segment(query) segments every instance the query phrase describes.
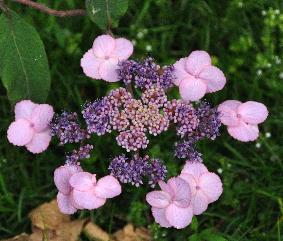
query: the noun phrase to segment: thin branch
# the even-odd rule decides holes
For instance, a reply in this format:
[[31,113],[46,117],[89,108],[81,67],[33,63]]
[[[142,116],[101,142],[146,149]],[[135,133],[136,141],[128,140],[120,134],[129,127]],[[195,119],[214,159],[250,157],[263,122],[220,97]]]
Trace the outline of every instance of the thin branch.
[[45,13],[59,17],[79,16],[84,16],[86,13],[87,12],[83,9],[64,10],[55,10],[48,7],[43,4],[35,2],[31,0],[12,0],[14,1],[31,7]]

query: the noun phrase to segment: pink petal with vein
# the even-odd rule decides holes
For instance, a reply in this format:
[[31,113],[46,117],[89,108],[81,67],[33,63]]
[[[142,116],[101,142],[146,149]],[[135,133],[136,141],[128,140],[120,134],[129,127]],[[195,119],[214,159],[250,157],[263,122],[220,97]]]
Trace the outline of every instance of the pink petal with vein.
[[100,58],[109,57],[114,50],[115,48],[115,39],[109,35],[99,35],[94,41],[92,49],[95,56]]
[[208,172],[208,170],[205,165],[199,162],[197,162],[187,161],[184,167],[183,168],[181,173],[192,174],[197,180],[201,174]]
[[121,194],[121,186],[118,180],[112,176],[108,175],[98,180],[97,184],[95,188],[95,195],[101,198],[112,198]]
[[196,50],[198,51],[193,51],[188,57],[186,63],[186,68],[189,73],[195,76],[196,76],[201,72],[204,67],[212,65],[211,64],[211,59],[208,53],[204,51],[200,50]]
[[102,79],[109,82],[115,82],[119,81],[118,76],[117,70],[118,68],[118,59],[114,58],[110,58],[102,63],[101,64],[99,68],[99,73]]
[[191,77],[189,73],[187,72],[186,67],[186,59],[188,58],[181,58],[181,59],[177,61],[174,65],[174,74],[176,77],[176,79],[174,79],[174,84],[178,86],[180,86],[179,85],[183,79],[189,78]]
[[31,122],[33,123],[34,127],[34,129],[38,132],[40,132],[48,128],[49,128],[49,124],[51,121],[53,117],[54,113],[53,107],[51,105],[45,104],[41,104],[34,108],[34,109],[32,113]]
[[149,192],[146,196],[146,201],[152,206],[158,208],[163,208],[167,207],[170,203],[171,198],[169,194],[163,191],[151,191],[153,192]]
[[189,78],[183,79],[180,83],[179,87],[179,91],[182,99],[186,101],[196,101],[200,99],[204,96],[206,92],[207,86],[201,79],[197,79],[193,77],[191,77]]
[[39,105],[37,104],[36,104],[29,100],[23,100],[19,102],[15,105],[15,118],[16,120],[21,119],[25,119],[29,120],[31,119],[31,115],[35,107]]
[[240,141],[244,142],[253,141],[257,139],[259,135],[259,130],[257,125],[246,124],[245,122],[241,121],[239,125],[237,126],[228,126],[228,132],[231,136]]
[[34,131],[32,127],[30,122],[24,119],[19,119],[16,121],[11,123],[8,129],[7,133],[7,137],[10,143],[11,143],[17,146],[23,146],[30,142],[32,139],[35,132]]
[[95,79],[101,79],[101,77],[99,73],[99,67],[101,63],[105,61],[105,60],[101,58],[95,57],[92,49],[91,49],[86,52],[81,60],[81,66],[83,69],[84,74],[89,77]]
[[168,222],[168,220],[166,218],[165,214],[165,210],[167,209],[161,208],[162,209],[158,208],[152,207],[152,213],[156,223],[157,223],[162,227],[168,228],[173,226]]
[[205,211],[208,207],[208,200],[205,194],[200,190],[198,190],[192,200],[193,210],[193,214],[195,215],[199,215]]
[[95,195],[95,193],[94,188],[87,191],[82,191],[74,190],[73,193],[73,198],[76,203],[80,206],[85,209],[90,209],[88,210],[96,209],[104,205],[106,201],[106,199],[100,198]]
[[59,192],[57,195],[57,203],[60,211],[65,214],[73,214],[78,210],[72,204],[71,200],[71,196],[69,195],[65,195]]
[[71,186],[75,189],[79,191],[87,191],[93,188],[96,182],[95,174],[94,176],[93,174],[86,172],[78,172],[80,173],[76,173],[70,178],[69,182]]
[[192,207],[190,206],[186,208],[182,208],[176,205],[172,204],[166,208],[165,214],[166,218],[171,225],[176,228],[179,229],[185,228],[187,226],[191,223],[193,215]]
[[36,133],[34,135],[31,141],[27,144],[26,143],[26,148],[31,152],[35,154],[41,153],[41,152],[45,151],[48,147],[51,140],[51,135],[50,130],[47,130],[47,131]]
[[239,125],[239,118],[237,115],[237,108],[242,104],[240,101],[234,100],[228,100],[226,101],[225,101],[221,104],[218,106],[218,110],[220,113],[220,117],[221,121],[224,125],[235,126]]
[[111,55],[111,56],[119,59],[120,60],[125,60],[129,58],[132,55],[133,51],[133,44],[128,40],[124,38],[119,38],[115,40],[116,42],[115,48]]

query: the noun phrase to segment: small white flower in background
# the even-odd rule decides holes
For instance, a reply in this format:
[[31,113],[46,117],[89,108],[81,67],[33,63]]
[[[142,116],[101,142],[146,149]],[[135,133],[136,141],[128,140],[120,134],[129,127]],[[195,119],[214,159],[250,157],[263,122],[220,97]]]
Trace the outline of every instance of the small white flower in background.
[[271,66],[271,63],[267,63],[266,67],[267,65],[267,68],[271,68],[272,64]]
[[267,14],[265,10],[262,10],[261,14],[264,16],[266,16],[266,14]]
[[146,44],[146,50],[147,52],[151,52],[152,50],[152,46],[148,44],[147,46]]
[[261,144],[260,143],[256,143],[255,147],[259,149],[261,146]]
[[283,73],[282,71],[279,75],[279,78],[282,79],[283,79]]
[[281,14],[280,13],[280,10],[279,9],[275,9],[274,13],[277,15]]
[[270,132],[266,132],[265,134],[266,138],[270,138],[271,137],[271,133]]
[[243,7],[243,2],[241,1],[239,2],[238,3],[238,7],[241,8]]
[[137,38],[140,39],[142,39],[144,36],[144,32],[140,31],[137,33]]
[[281,64],[281,59],[277,56],[275,56],[275,63],[277,64]]
[[228,168],[231,168],[232,165],[229,163],[227,165]]
[[217,171],[219,174],[222,174],[223,171],[222,168],[218,168]]
[[134,39],[132,40],[131,41],[134,46],[136,46],[137,45],[137,41]]
[[262,75],[262,70],[260,69],[258,69],[256,73],[259,77],[260,76]]

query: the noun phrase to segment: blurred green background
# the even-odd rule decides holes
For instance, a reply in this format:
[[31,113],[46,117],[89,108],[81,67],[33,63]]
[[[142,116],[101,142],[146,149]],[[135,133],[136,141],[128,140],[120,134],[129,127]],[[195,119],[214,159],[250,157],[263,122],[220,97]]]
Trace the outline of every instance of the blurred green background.
[[[150,228],[156,240],[220,240],[283,240],[283,164],[282,160],[283,148],[283,6],[282,0],[199,0],[195,1],[183,0],[130,0],[130,6],[126,15],[121,19],[119,28],[113,30],[114,34],[131,39],[135,44],[135,58],[142,58],[150,54],[161,64],[169,64],[197,49],[204,49],[212,55],[214,63],[224,71],[228,80],[225,90],[207,96],[208,101],[216,105],[227,99],[253,100],[265,103],[270,111],[269,119],[260,127],[261,135],[257,142],[246,144],[241,143],[228,136],[224,127],[221,137],[213,141],[200,143],[199,150],[204,154],[204,161],[211,170],[220,174],[224,183],[224,192],[219,201],[210,206],[205,213],[194,218],[192,225],[183,230],[163,229],[153,222],[149,208],[145,202],[144,196],[148,189],[125,186],[123,194],[107,203],[104,207],[96,211],[78,213],[78,217],[90,217],[107,231],[113,232],[128,222]],[[51,89],[47,102],[53,105],[57,112],[64,109],[78,112],[85,101],[101,97],[119,84],[108,84],[85,77],[80,66],[80,57],[90,48],[95,37],[102,33],[87,17],[57,18],[8,0],[8,6],[37,29],[45,45],[51,71],[52,83]],[[38,205],[55,197],[56,191],[53,181],[53,170],[63,163],[65,152],[69,150],[59,147],[56,139],[47,151],[36,156],[9,144],[6,137],[7,127],[14,117],[12,109],[7,99],[4,87],[0,83],[0,239],[21,233],[30,231],[28,212]],[[114,136],[108,136],[93,139],[95,147],[91,158],[83,165],[90,170],[106,174],[110,158],[124,151],[115,144]],[[168,132],[156,137],[149,147],[148,154],[165,160],[169,170],[169,176],[177,174],[183,164],[173,156],[174,133]],[[66,0],[55,1],[41,0],[41,2],[55,9],[65,9],[84,8],[84,1]],[[200,234],[204,229],[210,238],[200,238]]]

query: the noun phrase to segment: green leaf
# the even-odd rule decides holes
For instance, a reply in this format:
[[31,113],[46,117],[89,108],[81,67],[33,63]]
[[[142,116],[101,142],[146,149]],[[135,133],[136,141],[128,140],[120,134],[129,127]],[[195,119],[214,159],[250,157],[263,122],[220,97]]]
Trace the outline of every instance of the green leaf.
[[206,241],[227,241],[227,239],[223,237],[223,236],[211,229],[207,229],[203,230],[200,234],[201,238]]
[[9,100],[13,104],[18,101],[24,99],[29,99],[35,102],[45,102],[50,88],[50,74],[47,57],[45,51],[44,46],[36,30],[16,14],[10,11],[8,15],[1,14],[0,19],[0,76],[4,85],[7,90]]
[[86,6],[87,12],[93,22],[95,22],[99,27],[100,28],[104,30],[108,28],[115,27],[119,26],[118,25],[119,18],[125,14],[128,8],[128,0],[86,0]]

